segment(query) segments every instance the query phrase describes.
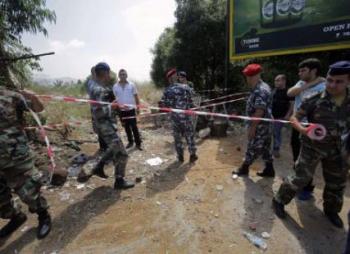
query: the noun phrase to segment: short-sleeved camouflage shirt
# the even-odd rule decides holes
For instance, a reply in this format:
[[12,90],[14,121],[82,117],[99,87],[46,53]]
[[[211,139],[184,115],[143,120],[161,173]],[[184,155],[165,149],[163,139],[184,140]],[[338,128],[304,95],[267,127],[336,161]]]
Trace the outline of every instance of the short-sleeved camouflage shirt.
[[307,118],[308,122],[313,123],[321,124],[327,129],[327,134],[325,138],[319,143],[332,143],[341,144],[346,135],[349,133],[350,127],[350,98],[349,89],[347,89],[347,95],[343,103],[340,107],[335,104],[332,99],[331,95],[326,91],[310,98],[305,101],[302,104],[299,110],[296,114],[296,116],[299,120],[305,117]]
[[[253,116],[257,109],[261,109],[264,110],[264,118],[272,118],[272,102],[271,89],[267,84],[262,81],[259,81],[259,82],[256,86],[251,92],[249,97],[247,101],[246,110],[246,115],[249,116]],[[262,124],[269,125],[269,123],[267,122],[262,122],[258,125]]]
[[[168,87],[167,87],[164,92],[163,96],[161,100],[161,106],[166,107],[178,109],[187,110],[194,107],[192,99],[192,90],[188,86],[184,86],[180,84],[173,84]],[[172,116],[175,117],[185,118],[189,118],[189,116],[182,114],[172,113]]]
[[11,162],[21,161],[29,159],[32,157],[27,143],[28,141],[26,136],[23,130],[23,114],[27,107],[31,107],[30,101],[25,99],[20,93],[6,89],[7,88],[0,87],[0,169],[2,169],[10,166]]

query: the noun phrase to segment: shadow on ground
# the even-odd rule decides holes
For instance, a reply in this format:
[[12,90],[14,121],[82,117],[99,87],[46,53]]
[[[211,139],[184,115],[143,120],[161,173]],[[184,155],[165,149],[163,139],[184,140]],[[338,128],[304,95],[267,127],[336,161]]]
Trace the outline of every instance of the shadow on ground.
[[[58,217],[54,218],[52,230],[48,237],[38,243],[33,253],[47,253],[49,250],[59,252],[65,248],[70,243],[86,228],[91,220],[106,211],[107,209],[118,201],[120,197],[120,191],[116,191],[110,187],[103,186],[96,189],[83,198],[84,199],[67,207]],[[0,253],[22,253],[20,251],[36,239],[36,229],[32,228],[31,230],[25,232],[24,234],[0,251]]]

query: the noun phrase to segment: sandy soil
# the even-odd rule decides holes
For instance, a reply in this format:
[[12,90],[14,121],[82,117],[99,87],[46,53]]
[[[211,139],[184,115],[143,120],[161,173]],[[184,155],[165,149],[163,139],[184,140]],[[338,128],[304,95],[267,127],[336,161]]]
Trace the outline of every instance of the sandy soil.
[[[284,222],[275,217],[271,209],[271,200],[283,177],[292,172],[290,150],[287,143],[284,147],[281,158],[274,161],[278,176],[273,180],[260,178],[254,175],[264,166],[258,161],[253,167],[249,178],[235,180],[231,179],[231,171],[241,163],[245,147],[245,133],[240,131],[233,132],[226,138],[201,140],[199,144],[199,161],[194,165],[176,163],[171,134],[167,129],[159,129],[143,128],[144,145],[145,151],[131,150],[128,171],[128,178],[143,177],[143,182],[138,184],[134,189],[122,192],[113,190],[113,181],[112,177],[105,181],[95,178],[82,187],[72,178],[64,187],[56,189],[46,189],[42,191],[50,203],[53,220],[53,228],[51,233],[45,240],[39,241],[34,237],[37,223],[35,215],[29,215],[29,221],[1,245],[0,253],[68,253],[72,254],[99,253],[160,253],[164,254],[179,253],[256,253],[263,252],[254,246],[241,234],[246,231],[260,236],[263,231],[269,233],[272,237],[266,240],[268,247],[265,253],[282,253],[286,254],[307,253],[341,253],[344,247],[346,234],[345,230],[338,230],[329,223],[322,213],[322,190],[324,185],[320,169],[315,177],[316,187],[314,200],[306,202],[294,201],[286,208],[290,216]],[[345,197],[345,203],[341,215],[345,222],[347,212],[350,208],[350,189],[348,188]],[[159,156],[165,162],[161,165],[154,167],[145,164],[145,160]],[[84,152],[91,155],[97,150],[97,144],[90,143],[82,146]],[[110,165],[107,172],[112,176],[112,169]]]

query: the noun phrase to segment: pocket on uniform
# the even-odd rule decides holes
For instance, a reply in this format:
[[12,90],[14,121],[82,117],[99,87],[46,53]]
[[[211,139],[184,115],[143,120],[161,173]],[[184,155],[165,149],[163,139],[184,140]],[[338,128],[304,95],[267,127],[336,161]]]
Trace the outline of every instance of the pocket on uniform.
[[27,138],[26,140],[25,136],[18,136],[20,137],[16,137],[16,141],[10,154],[12,159],[19,159],[24,158],[29,156],[29,147],[27,143]]

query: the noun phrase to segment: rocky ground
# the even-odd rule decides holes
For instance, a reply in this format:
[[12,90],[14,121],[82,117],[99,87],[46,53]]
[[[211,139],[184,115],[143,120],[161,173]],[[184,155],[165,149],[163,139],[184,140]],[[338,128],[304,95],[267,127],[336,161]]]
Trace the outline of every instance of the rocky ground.
[[[257,253],[264,252],[254,246],[242,235],[245,231],[260,237],[263,232],[268,236],[266,253],[309,253],[341,253],[345,245],[346,232],[333,227],[322,214],[322,190],[324,185],[321,170],[317,170],[316,181],[315,199],[307,202],[293,201],[287,208],[289,216],[284,222],[275,217],[271,208],[271,200],[283,177],[292,172],[291,156],[287,141],[283,148],[282,157],[274,161],[278,176],[274,180],[260,178],[254,175],[263,165],[259,161],[253,166],[249,179],[231,179],[231,171],[241,163],[245,147],[245,133],[241,130],[231,131],[227,138],[210,138],[199,141],[199,161],[194,165],[176,163],[171,132],[166,128],[155,129],[151,123],[141,127],[144,140],[144,151],[129,150],[130,158],[127,171],[128,178],[142,177],[142,181],[133,189],[125,191],[114,191],[112,177],[104,181],[98,178],[92,178],[87,184],[81,185],[72,177],[62,188],[44,188],[43,192],[50,204],[50,210],[53,217],[53,228],[51,233],[45,240],[37,241],[35,233],[37,223],[35,215],[29,215],[29,220],[14,234],[0,245],[0,253],[80,253],[160,253],[164,254],[179,253]],[[79,153],[70,146],[55,145],[60,166],[67,167],[71,157]],[[84,125],[79,132],[75,131],[70,138],[95,141],[88,125]],[[84,142],[80,147],[85,154],[93,156],[97,149],[97,143]],[[346,221],[346,214],[350,207],[350,188],[345,193],[345,202],[341,217]],[[145,161],[157,157],[162,160],[162,164],[157,166],[149,166]],[[107,172],[112,176],[112,166],[109,165]],[[290,135],[286,131],[285,140]],[[0,227],[6,222],[2,221]]]

